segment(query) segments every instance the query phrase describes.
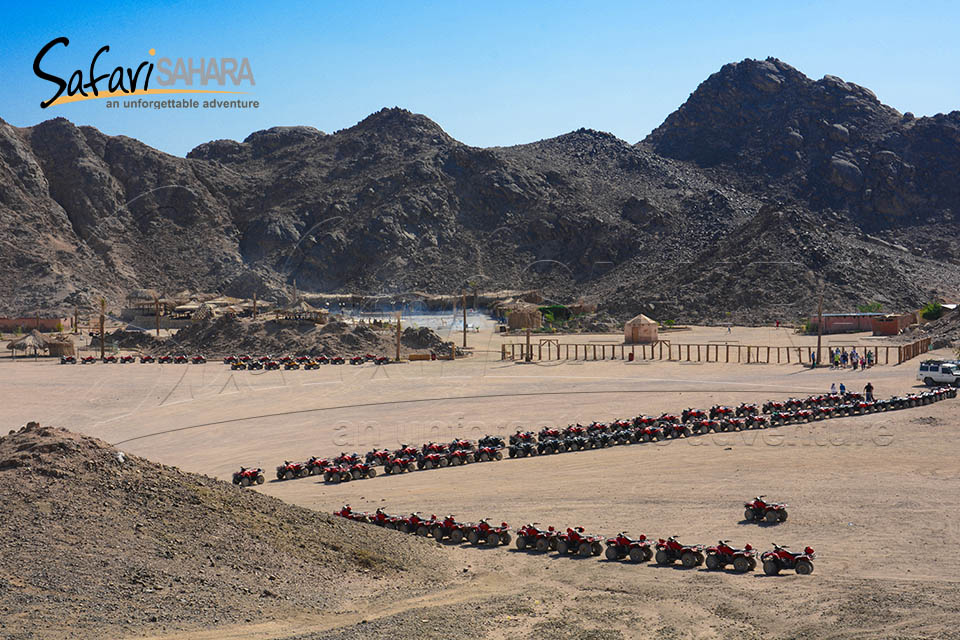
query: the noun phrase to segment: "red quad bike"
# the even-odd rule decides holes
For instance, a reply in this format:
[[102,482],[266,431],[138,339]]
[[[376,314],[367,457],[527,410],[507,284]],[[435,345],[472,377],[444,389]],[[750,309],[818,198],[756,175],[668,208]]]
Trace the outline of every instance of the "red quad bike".
[[174,356],[173,361],[174,364],[186,364],[190,361],[187,356],[183,354],[178,355]]
[[407,458],[392,458],[384,465],[385,471],[388,475],[393,474],[401,474],[404,472],[411,471],[416,468],[416,459],[411,457]]
[[157,358],[157,362],[163,364],[168,364],[173,362],[173,356],[169,355],[162,355]]
[[417,468],[421,470],[431,470],[435,468],[444,468],[449,465],[449,461],[445,454],[437,453],[430,453],[426,454],[420,453],[417,459]]
[[765,416],[757,415],[751,415],[746,417],[746,421],[750,429],[761,429],[769,427],[769,421]]
[[154,357],[150,355],[144,355],[140,357],[140,363],[153,363],[156,361]]
[[135,362],[135,357],[132,355],[124,355],[120,357],[119,362],[122,364],[131,363]]
[[758,406],[755,404],[749,403],[742,403],[735,409],[735,415],[738,417],[745,417],[753,415],[758,415],[760,412]]
[[339,511],[334,512],[334,515],[359,522],[369,522],[373,516],[365,512],[353,512],[349,504],[345,504]]
[[628,558],[634,562],[641,562],[648,561],[652,558],[653,554],[650,541],[643,535],[636,539],[628,537],[624,531],[615,536],[606,540],[607,549],[604,556],[609,560],[614,561],[622,560]]
[[232,355],[227,356],[223,358],[223,363],[229,365],[239,361],[237,357]]
[[388,514],[384,512],[382,508],[378,508],[370,517],[370,523],[389,529],[396,529],[401,517]]
[[265,355],[258,358],[257,359],[260,363],[265,364],[273,359],[270,355]]
[[278,466],[276,469],[277,480],[289,480],[298,477],[305,477],[310,475],[310,471],[307,467],[305,463],[297,462],[285,461],[283,465]]
[[832,418],[834,415],[834,407],[829,405],[819,405],[812,408],[813,416],[813,420],[822,420]]
[[202,364],[206,363],[206,359],[203,355],[197,354],[191,358],[191,363],[194,364]]
[[762,409],[763,413],[768,414],[783,412],[787,410],[786,403],[779,401],[769,401],[763,405]]
[[643,442],[657,442],[666,440],[668,436],[665,430],[662,426],[649,424],[638,429],[639,433],[639,440]]
[[565,533],[561,533],[557,537],[556,551],[561,555],[568,555],[577,554],[582,557],[587,557],[591,555],[599,555],[603,549],[602,543],[604,539],[600,536],[584,534],[584,527],[575,527],[573,528],[568,528]]
[[349,467],[352,478],[356,480],[368,478],[374,478],[377,474],[376,469],[372,466],[362,462],[358,462]]
[[670,565],[679,560],[687,568],[692,568],[703,564],[705,559],[702,545],[683,545],[676,540],[676,536],[671,536],[667,540],[659,539],[656,545],[656,551],[655,558],[658,565]]
[[116,356],[112,355],[106,355],[101,359],[105,363],[116,363],[118,362],[118,358]]
[[775,426],[791,424],[795,419],[794,413],[780,411],[776,411],[770,415],[769,421],[771,426]]
[[410,516],[400,518],[398,525],[398,530],[404,533],[413,534],[423,537],[427,537],[434,525],[438,523],[437,517],[431,514],[430,519],[425,519],[421,518],[419,512],[413,512]]
[[351,365],[360,365],[364,364],[365,360],[366,359],[362,356],[352,356],[349,361]]
[[721,420],[721,430],[725,432],[733,432],[740,431],[747,428],[747,423],[745,418],[731,417]]
[[279,362],[274,360],[270,360],[263,364],[265,370],[279,370],[281,366]]
[[431,534],[438,543],[448,538],[452,544],[460,544],[463,540],[465,536],[465,529],[466,525],[455,520],[454,515],[448,515],[446,518],[434,525],[431,530]]
[[375,466],[384,464],[391,456],[390,450],[382,449],[384,450],[372,450],[366,454],[365,461],[369,464]]
[[815,395],[809,396],[803,400],[803,405],[807,408],[812,408],[816,407],[823,406],[830,404],[829,396],[820,394],[822,395]]
[[402,444],[400,448],[394,451],[392,457],[397,458],[411,457],[412,458],[416,457],[419,452],[418,452],[417,448],[406,444]]
[[290,355],[284,355],[276,359],[282,364],[287,364],[285,363],[289,362],[293,361],[293,357]]
[[338,356],[334,356],[330,359],[330,363],[336,365],[340,365],[345,364],[345,360],[343,356],[342,356],[336,355]]
[[664,413],[657,419],[657,423],[664,426],[673,424],[681,421],[680,417],[674,414],[668,413]]
[[734,417],[735,410],[731,407],[719,405],[714,405],[710,410],[709,415],[710,419],[719,420],[730,417]]
[[69,355],[63,355],[60,359],[60,364],[76,364],[77,362],[75,356]]
[[341,452],[341,454],[334,459],[333,462],[338,465],[351,466],[362,461],[358,453],[347,453]]
[[448,449],[451,451],[463,450],[464,451],[470,451],[474,450],[474,445],[471,441],[463,439],[456,439],[450,443],[449,442]]
[[379,356],[374,359],[374,364],[379,365],[384,365],[389,363],[389,358],[385,356]]
[[354,479],[353,475],[349,466],[343,465],[337,465],[335,464],[324,468],[324,482],[336,484],[343,482],[348,482]]
[[709,431],[717,432],[721,432],[722,426],[720,422],[716,420],[706,419],[701,420],[698,420],[693,423],[693,428],[694,432],[702,435],[711,432]]
[[661,429],[662,428],[666,437],[671,438],[689,437],[692,436],[693,432],[690,426],[679,422],[669,422],[667,423],[662,423]]
[[327,459],[313,456],[305,463],[309,470],[310,475],[318,475],[323,473],[326,468],[333,464]]
[[363,356],[366,362],[375,361],[377,357],[373,354],[369,353],[367,353]]
[[461,449],[457,449],[448,453],[447,456],[450,466],[455,466],[464,465],[474,461],[474,456],[473,452]]
[[424,455],[435,454],[446,454],[448,451],[448,446],[444,443],[429,442],[424,444],[421,448],[421,450]]
[[251,468],[241,467],[241,469],[233,474],[233,484],[245,487],[249,486],[252,484],[263,484],[265,480],[262,468]]
[[306,355],[299,355],[295,357],[295,361],[299,363],[303,364],[310,361],[311,360],[310,356]]
[[529,549],[544,553],[550,550],[556,550],[556,545],[558,532],[551,526],[544,530],[538,528],[539,523],[532,523],[522,527],[517,531],[516,548],[521,551]]
[[561,433],[558,429],[550,427],[545,427],[538,433],[537,437],[538,441],[543,441],[551,438],[556,439],[561,438]]
[[81,358],[80,363],[80,364],[84,365],[89,364],[93,364],[97,361],[95,357],[91,355],[92,356],[85,356]]
[[784,503],[775,503],[767,502],[762,499],[766,496],[761,495],[755,498],[753,501],[745,503],[744,519],[751,522],[757,522],[764,521],[771,524],[786,521],[788,516],[787,509],[788,505]]
[[731,547],[728,541],[720,540],[718,546],[707,547],[705,563],[708,570],[722,570],[728,565],[732,565],[735,572],[744,573],[754,570],[757,564],[757,552],[749,543],[742,549]]
[[254,358],[248,354],[243,354],[245,355],[238,356],[237,359],[238,361],[246,363],[251,361]]
[[586,428],[578,423],[578,424],[568,426],[563,433],[564,437],[575,436],[586,436],[587,432]]
[[507,545],[511,542],[512,538],[509,532],[510,528],[506,522],[502,522],[500,526],[493,526],[488,523],[486,519],[481,519],[478,523],[469,525],[466,528],[467,539],[471,545],[476,546],[485,543],[489,546]]
[[700,409],[695,409],[689,408],[682,411],[681,420],[684,423],[707,419],[708,415],[707,411]]
[[805,405],[803,400],[796,398],[790,398],[784,402],[786,409],[790,411],[794,411],[798,409],[803,408]]
[[325,355],[320,354],[316,359],[317,362],[322,365],[329,364],[329,358]]
[[763,553],[761,559],[765,575],[778,575],[782,569],[794,569],[798,575],[809,575],[814,571],[813,561],[816,557],[814,549],[808,546],[804,548],[803,553],[796,553],[790,552],[788,547],[774,544],[774,549]]
[[474,459],[476,462],[499,461],[503,459],[503,454],[500,448],[496,447],[481,447],[474,453]]

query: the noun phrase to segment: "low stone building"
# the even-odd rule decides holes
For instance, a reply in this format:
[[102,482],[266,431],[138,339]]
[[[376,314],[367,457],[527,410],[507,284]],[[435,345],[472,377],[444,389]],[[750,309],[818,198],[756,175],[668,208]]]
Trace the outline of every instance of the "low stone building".
[[628,344],[654,343],[658,341],[658,323],[643,314],[639,314],[625,323],[624,332],[624,341]]

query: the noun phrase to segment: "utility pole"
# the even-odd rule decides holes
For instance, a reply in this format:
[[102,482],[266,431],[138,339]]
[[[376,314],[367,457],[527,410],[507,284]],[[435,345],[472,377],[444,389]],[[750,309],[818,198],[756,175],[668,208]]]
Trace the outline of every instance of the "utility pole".
[[160,310],[159,299],[156,295],[154,296],[155,314],[156,334],[158,338],[160,335],[161,324],[160,315]]
[[818,310],[818,337],[816,357],[816,361],[813,366],[815,366],[821,362],[821,346],[823,325],[822,320],[823,287],[821,285],[821,290],[819,295]]
[[463,321],[463,347],[466,348],[467,346],[467,318],[466,295],[465,290],[462,290]]
[[100,301],[101,310],[99,318],[100,351],[101,360],[103,360],[105,353],[105,332],[104,328],[105,322],[105,308],[106,302],[105,298],[101,298]]
[[529,325],[526,329],[526,345],[525,362],[532,362],[531,332]]
[[396,311],[396,355],[395,359],[398,363],[400,360],[400,355],[401,333],[401,311]]

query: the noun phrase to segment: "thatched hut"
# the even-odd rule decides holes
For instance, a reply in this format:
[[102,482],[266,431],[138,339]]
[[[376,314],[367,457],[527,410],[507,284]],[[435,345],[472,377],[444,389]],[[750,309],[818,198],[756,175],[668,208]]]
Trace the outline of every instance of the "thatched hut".
[[496,310],[497,314],[505,317],[508,328],[512,330],[518,329],[535,328],[539,328],[543,326],[543,316],[536,304],[521,302],[511,302],[497,305]]
[[54,357],[69,356],[76,356],[76,349],[74,343],[69,340],[52,340],[47,343],[47,348],[49,355]]
[[285,308],[281,309],[277,312],[277,319],[282,322],[305,323],[325,323],[327,319],[327,312],[316,308],[301,299]]
[[658,341],[658,323],[643,314],[640,314],[626,322],[624,331],[626,343],[654,343]]
[[34,356],[38,356],[40,351],[46,351],[49,340],[36,330],[34,330],[29,333],[7,343],[7,349],[15,353],[19,351],[27,352],[32,350]]

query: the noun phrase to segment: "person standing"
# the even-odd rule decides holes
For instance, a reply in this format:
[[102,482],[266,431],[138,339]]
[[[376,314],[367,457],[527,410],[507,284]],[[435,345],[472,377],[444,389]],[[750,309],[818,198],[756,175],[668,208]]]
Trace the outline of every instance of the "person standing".
[[836,383],[831,383],[830,390],[830,394],[832,395],[836,395],[837,391]]
[[861,355],[860,358],[860,367],[861,371],[865,370],[866,366],[865,365],[866,361],[863,355]]
[[846,393],[846,389],[845,384],[841,382],[839,386],[839,392],[842,396],[843,395]]
[[842,367],[845,369],[848,363],[848,355],[844,347],[841,352],[841,359]]
[[865,385],[864,389],[866,400],[871,403],[874,399],[873,392],[874,392],[874,388],[871,382],[869,382]]

